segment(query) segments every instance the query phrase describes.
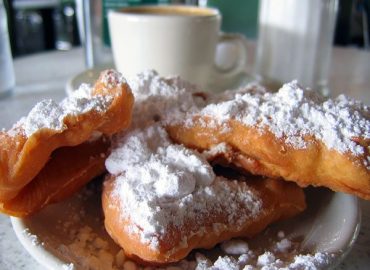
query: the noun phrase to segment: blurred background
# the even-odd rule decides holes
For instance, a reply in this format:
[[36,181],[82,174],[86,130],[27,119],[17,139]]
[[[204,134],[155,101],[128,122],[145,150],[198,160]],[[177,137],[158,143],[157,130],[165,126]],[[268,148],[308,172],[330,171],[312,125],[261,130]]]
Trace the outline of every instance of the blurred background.
[[[8,14],[8,25],[13,57],[21,56],[43,51],[54,50],[67,50],[80,45],[83,37],[79,31],[78,15],[78,1],[84,0],[3,0]],[[219,8],[223,16],[223,21],[222,30],[226,32],[238,32],[243,34],[249,39],[256,39],[258,32],[257,26],[258,14],[258,0],[202,0],[198,1],[194,0],[164,0],[160,1],[142,0],[90,0],[90,3],[100,6],[101,12],[122,6],[146,3],[177,3],[193,5],[204,5],[213,6]],[[352,46],[368,50],[370,49],[369,41],[370,31],[370,0],[339,0],[338,13],[334,40],[334,44],[338,46]],[[235,9],[235,5],[243,3],[244,8],[247,1],[249,8]],[[102,29],[106,28],[103,14],[102,25]]]

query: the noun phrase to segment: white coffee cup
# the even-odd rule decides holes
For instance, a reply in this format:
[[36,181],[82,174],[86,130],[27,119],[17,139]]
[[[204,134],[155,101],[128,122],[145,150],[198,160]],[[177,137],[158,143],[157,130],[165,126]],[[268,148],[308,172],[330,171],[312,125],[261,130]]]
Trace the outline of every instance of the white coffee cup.
[[[129,7],[115,11],[111,11],[108,15],[113,54],[116,68],[126,77],[130,78],[147,69],[154,69],[164,76],[177,75],[198,85],[205,90],[214,90],[216,84],[231,80],[246,69],[247,61],[247,50],[245,39],[240,35],[220,34],[220,27],[221,17],[217,9],[190,6],[160,5],[158,6],[147,6]],[[231,64],[229,60],[226,65],[215,65],[215,54],[217,45],[225,42],[233,45],[236,56]]]

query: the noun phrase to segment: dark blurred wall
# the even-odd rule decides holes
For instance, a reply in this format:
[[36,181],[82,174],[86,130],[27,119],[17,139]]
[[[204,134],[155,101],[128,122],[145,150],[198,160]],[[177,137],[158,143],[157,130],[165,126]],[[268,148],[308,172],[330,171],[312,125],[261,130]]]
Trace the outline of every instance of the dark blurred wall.
[[17,56],[34,53],[47,50],[66,50],[72,47],[80,44],[76,20],[75,7],[75,0],[45,0],[44,2],[29,0],[5,0],[7,10],[9,19],[9,31],[13,56]]
[[370,0],[339,0],[338,14],[336,31],[334,40],[336,45],[347,46],[356,46],[365,48],[369,50],[369,40],[370,32],[369,28],[370,24],[370,18],[369,14],[370,8]]
[[[29,6],[34,0],[4,0],[5,5],[8,13],[8,22],[12,51],[14,56],[22,55],[47,50],[52,50],[56,49],[65,50],[69,49],[74,46],[80,45],[76,20],[75,4],[75,0],[45,0],[45,3],[54,3],[54,5],[38,6],[34,8],[20,8],[19,3],[26,2]],[[370,7],[370,0],[339,0],[338,11],[337,24],[335,33],[334,44],[342,46],[356,46],[369,49],[370,23],[369,9]],[[222,9],[227,13],[229,6],[231,2],[227,0],[209,0],[208,5],[214,5]],[[254,0],[249,3],[253,3],[253,13],[247,16],[253,19],[254,24],[251,24],[252,29],[257,29],[256,25],[258,9],[258,0]],[[234,32],[238,25],[237,16],[230,14],[230,26]],[[199,1],[188,1],[174,0],[171,2],[193,4],[197,4]],[[250,39],[257,34],[249,31],[247,35]],[[229,31],[228,25],[223,25],[224,31]],[[249,9],[250,14],[252,10]]]

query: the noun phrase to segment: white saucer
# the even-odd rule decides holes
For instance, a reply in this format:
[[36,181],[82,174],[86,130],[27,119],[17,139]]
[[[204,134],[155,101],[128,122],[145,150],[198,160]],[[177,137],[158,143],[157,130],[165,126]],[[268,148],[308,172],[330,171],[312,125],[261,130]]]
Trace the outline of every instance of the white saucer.
[[[104,67],[99,67],[86,70],[69,79],[65,87],[66,94],[70,93],[79,88],[82,83],[93,84],[98,78],[101,71],[108,68],[113,68],[110,66],[102,66]],[[232,78],[226,81],[210,82],[207,90],[206,91],[218,92],[223,91],[227,89],[234,89],[247,84],[248,83],[255,80],[254,77],[246,73],[239,73]],[[199,89],[202,90],[204,89]]]
[[79,88],[79,86],[83,83],[92,84],[98,79],[100,72],[104,70],[104,69],[111,68],[110,66],[105,67],[105,66],[101,67],[95,68],[85,70],[69,79],[66,84],[65,88],[66,94],[70,93]]
[[[88,263],[97,263],[86,259],[86,251],[71,249],[71,243],[76,240],[72,233],[87,227],[91,228],[93,234],[105,241],[107,246],[105,250],[114,258],[119,250],[118,246],[113,242],[104,229],[102,210],[101,212],[99,185],[89,185],[90,188],[64,202],[50,206],[34,216],[25,219],[11,218],[12,224],[17,237],[28,252],[41,264],[49,269],[58,270],[67,270],[72,262],[76,269],[89,269]],[[308,189],[307,196],[308,207],[305,212],[297,217],[270,227],[264,234],[252,240],[252,244],[257,242],[257,245],[264,242],[266,238],[277,237],[275,232],[284,231],[286,236],[290,238],[299,238],[303,240],[300,249],[305,251],[334,253],[336,256],[330,267],[337,265],[350,250],[359,232],[361,216],[359,204],[356,197],[340,193],[336,193],[323,189],[312,189]],[[91,192],[91,186],[96,190]],[[95,251],[89,251],[89,257],[92,253]],[[99,267],[93,269],[104,269]]]

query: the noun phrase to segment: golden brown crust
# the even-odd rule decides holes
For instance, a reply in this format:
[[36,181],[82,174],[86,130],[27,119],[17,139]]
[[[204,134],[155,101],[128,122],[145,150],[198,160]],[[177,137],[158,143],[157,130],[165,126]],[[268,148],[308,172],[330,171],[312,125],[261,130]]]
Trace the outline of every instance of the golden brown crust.
[[[236,237],[252,237],[267,227],[270,223],[296,215],[304,210],[306,205],[303,191],[296,184],[270,179],[258,179],[244,182],[242,181],[233,181],[223,180],[229,182],[231,186],[236,186],[248,189],[262,201],[261,211],[254,217],[248,220],[240,227],[233,227],[228,224],[227,215],[227,211],[210,212],[209,215],[201,217],[202,226],[198,228],[199,225],[187,221],[182,228],[171,227],[166,234],[161,236],[158,247],[154,249],[140,239],[140,235],[132,232],[132,226],[136,226],[130,220],[128,213],[124,213],[120,200],[113,194],[115,177],[111,176],[105,182],[102,197],[103,210],[105,215],[105,226],[108,232],[115,241],[123,248],[126,255],[141,263],[155,265],[169,263],[178,261],[187,256],[191,250],[198,248],[212,248],[218,243]],[[187,234],[187,239],[185,244],[181,236]],[[224,225],[219,226],[215,226],[216,223]]]
[[[114,79],[115,72],[110,70],[102,73],[92,91],[92,96],[101,95],[99,96],[109,97],[111,101],[105,110],[93,109],[83,113],[75,114],[71,113],[65,116],[63,120],[64,126],[62,130],[46,129],[40,129],[33,133],[28,138],[25,132],[24,126],[21,124],[9,132],[0,132],[0,202],[2,202],[2,209],[6,212],[13,212],[14,211],[6,208],[10,203],[12,199],[18,200],[17,196],[24,196],[24,192],[29,189],[28,185],[35,179],[45,178],[45,176],[37,176],[40,172],[48,163],[54,151],[62,147],[71,147],[76,146],[83,148],[85,146],[78,146],[83,143],[88,141],[96,132],[105,136],[109,136],[129,126],[131,119],[132,110],[134,99],[130,89],[126,82],[119,80],[115,81],[106,79],[109,78]],[[84,172],[80,181],[86,183],[87,179],[82,179],[88,175],[93,177],[102,172],[102,159],[95,165],[85,162],[85,166],[91,166],[91,172]],[[70,165],[74,171],[69,176],[75,177],[77,172],[77,168],[73,168],[74,163],[62,162],[67,169]],[[32,212],[31,209],[23,212],[24,208],[20,213],[14,212],[18,215],[24,215]],[[103,142],[105,150],[101,152],[106,153],[108,146]],[[95,151],[85,153],[96,155]],[[89,157],[82,157],[82,160],[86,159]],[[79,181],[77,177],[73,181]],[[42,182],[47,180],[36,180]],[[75,151],[76,150],[71,150],[71,154]],[[60,173],[55,170],[55,174]],[[48,177],[52,174],[48,173]]]
[[88,142],[72,147],[65,147],[59,148],[53,152],[48,162],[33,180],[24,187],[21,190],[15,197],[5,202],[0,203],[0,211],[11,216],[23,217],[28,216],[40,210],[48,204],[58,202],[72,195],[92,179],[105,171],[104,162],[111,142],[104,137],[92,142]]
[[275,136],[267,130],[262,132],[257,128],[244,125],[236,120],[230,119],[227,123],[227,132],[225,127],[217,124],[209,125],[203,124],[214,120],[207,117],[194,116],[191,125],[184,125],[180,124],[167,126],[167,130],[171,138],[176,142],[201,151],[208,150],[220,143],[226,143],[234,153],[227,155],[233,157],[232,163],[237,164],[246,170],[258,175],[266,175],[272,177],[277,177],[296,182],[303,187],[310,185],[327,187],[333,190],[353,194],[365,199],[370,199],[370,173],[363,161],[368,153],[355,157],[348,154],[342,154],[334,150],[328,149],[324,144],[310,136],[303,138],[307,143],[307,147],[303,149],[294,148]]

